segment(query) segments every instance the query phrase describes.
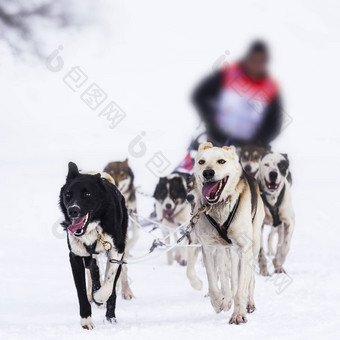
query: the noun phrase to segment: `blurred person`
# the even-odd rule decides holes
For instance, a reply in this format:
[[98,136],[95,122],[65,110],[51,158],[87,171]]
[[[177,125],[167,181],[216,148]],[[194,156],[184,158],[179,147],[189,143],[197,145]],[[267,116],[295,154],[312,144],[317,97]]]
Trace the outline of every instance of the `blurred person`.
[[193,103],[198,112],[204,126],[204,132],[200,132],[198,136],[192,140],[186,157],[174,171],[191,173],[193,168],[194,160],[199,144],[208,141],[219,147],[232,145],[239,146],[246,144],[251,144],[268,148],[270,142],[276,138],[280,132],[282,121],[282,113],[279,90],[278,86],[268,73],[269,53],[267,45],[261,41],[255,41],[250,46],[245,56],[238,62],[232,65],[228,65],[210,75],[201,82],[194,91],[192,98]]

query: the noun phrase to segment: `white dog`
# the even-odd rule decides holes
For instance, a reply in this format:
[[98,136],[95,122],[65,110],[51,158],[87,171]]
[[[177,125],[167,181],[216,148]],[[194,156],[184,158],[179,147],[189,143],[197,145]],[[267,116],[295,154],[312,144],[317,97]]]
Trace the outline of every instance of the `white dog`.
[[[282,273],[286,271],[282,267],[286,259],[290,247],[291,239],[293,233],[295,220],[294,213],[292,206],[291,195],[291,178],[289,170],[289,162],[286,154],[274,153],[268,153],[261,161],[257,177],[261,190],[266,214],[264,224],[272,226],[268,241],[268,251],[270,255],[274,254],[273,245],[273,237],[278,231],[278,241],[276,253],[273,262],[276,273]],[[260,271],[262,275],[269,275],[267,268],[267,263],[262,245],[262,237],[261,239],[261,247],[259,259]]]
[[[229,322],[238,324],[247,322],[246,313],[255,311],[254,294],[255,279],[254,274],[254,264],[258,259],[260,244],[261,228],[264,217],[264,208],[256,181],[245,174],[242,169],[234,147],[225,147],[221,148],[215,147],[210,143],[201,144],[195,160],[194,172],[196,184],[195,193],[196,206],[194,210],[207,206],[206,212],[201,214],[198,222],[194,229],[195,234],[202,246],[203,259],[208,279],[210,301],[216,312],[226,311],[230,308],[234,297],[234,311]],[[233,293],[231,293],[229,285],[228,268],[233,268],[231,278]],[[221,289],[218,285],[218,275],[220,279]],[[228,262],[231,257],[231,266]],[[238,254],[239,259],[234,255]]]

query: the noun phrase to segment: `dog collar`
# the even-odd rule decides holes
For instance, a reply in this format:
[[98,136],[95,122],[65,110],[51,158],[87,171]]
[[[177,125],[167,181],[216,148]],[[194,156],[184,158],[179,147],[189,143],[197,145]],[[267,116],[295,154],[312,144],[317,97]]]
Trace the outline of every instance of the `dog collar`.
[[228,234],[228,230],[233,220],[239,205],[240,200],[240,196],[239,196],[235,204],[226,221],[221,225],[220,225],[209,215],[205,212],[204,213],[206,217],[210,223],[216,230],[219,234],[227,243],[232,244],[232,241],[229,239]]

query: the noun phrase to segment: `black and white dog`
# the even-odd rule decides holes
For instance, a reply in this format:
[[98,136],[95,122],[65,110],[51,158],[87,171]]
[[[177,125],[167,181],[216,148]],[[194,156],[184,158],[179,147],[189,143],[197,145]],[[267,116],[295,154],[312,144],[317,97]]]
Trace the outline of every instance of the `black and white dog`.
[[[260,163],[257,179],[261,190],[262,199],[264,203],[266,216],[263,224],[271,225],[271,231],[268,238],[268,251],[269,255],[274,255],[273,264],[275,269],[275,273],[284,273],[283,265],[286,259],[289,250],[295,222],[294,212],[292,204],[291,193],[291,185],[292,181],[291,174],[289,170],[289,162],[287,154],[275,153],[269,153],[263,157]],[[261,246],[259,258],[260,269],[260,273],[265,276],[269,275],[267,268],[266,260],[262,245],[262,236],[261,239]],[[273,246],[273,238],[277,231],[278,235],[278,242],[275,254]]]
[[[175,229],[190,218],[191,206],[187,199],[187,192],[188,186],[187,181],[190,177],[188,175],[180,173],[173,173],[165,177],[160,178],[153,195],[156,201],[156,218],[163,225],[162,230],[164,237],[169,239],[172,235],[177,241],[177,234],[175,233]],[[186,247],[179,248],[177,247],[175,251],[175,260],[182,265],[187,265],[187,251]],[[167,252],[167,259],[170,266],[173,262],[173,255],[171,250]]]
[[[93,300],[98,304],[106,303],[106,320],[112,323],[115,319],[116,295],[115,286],[120,274],[124,255],[128,221],[128,217],[124,199],[116,187],[98,173],[97,175],[80,174],[75,163],[70,162],[65,185],[60,190],[60,207],[64,215],[65,220],[63,224],[67,233],[68,246],[70,251],[70,261],[79,302],[81,321],[81,326],[85,329],[94,329],[91,317],[91,307],[87,297],[85,275],[85,268],[89,268],[92,280],[92,290]],[[99,269],[95,257],[98,253],[107,253],[107,264],[104,282],[101,286]]]

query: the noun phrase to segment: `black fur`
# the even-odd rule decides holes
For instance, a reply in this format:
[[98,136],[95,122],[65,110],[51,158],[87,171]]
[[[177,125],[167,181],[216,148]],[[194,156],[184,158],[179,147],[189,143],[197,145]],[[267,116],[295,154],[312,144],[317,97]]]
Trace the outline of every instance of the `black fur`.
[[250,189],[251,195],[251,208],[252,222],[255,218],[256,212],[257,211],[258,199],[257,189],[258,185],[256,179],[255,179],[247,174],[244,170],[241,176],[241,179],[244,179],[248,184]]
[[287,178],[288,181],[291,186],[292,184],[292,176],[290,171],[289,170],[289,162],[288,155],[285,153],[281,153],[281,155],[286,159],[284,160],[283,160],[278,163],[278,167],[281,174],[282,175]]
[[[59,203],[65,220],[62,224],[65,229],[72,224],[69,209],[76,203],[80,210],[80,217],[89,214],[88,222],[84,228],[85,232],[89,222],[98,221],[104,233],[112,237],[113,241],[113,245],[120,254],[124,254],[128,220],[127,210],[125,204],[124,198],[115,186],[105,179],[100,174],[94,175],[80,174],[76,165],[70,162],[66,183],[61,189]],[[70,259],[74,280],[77,290],[80,309],[80,315],[83,319],[91,315],[91,307],[86,295],[85,272],[85,266],[90,269],[91,276],[93,281],[93,293],[100,288],[99,271],[96,261],[91,256],[95,253],[96,241],[91,245],[85,247],[89,255],[84,257],[74,253],[71,248],[68,234],[68,244],[70,252]],[[106,317],[110,319],[115,316],[116,295],[115,290],[115,286],[111,296],[107,302],[107,308]],[[121,268],[119,268],[116,275],[115,283],[118,278]]]
[[[178,173],[179,176],[171,179],[169,179],[165,177],[161,177],[158,183],[154,192],[153,197],[157,200],[161,202],[169,195],[171,199],[175,202],[179,201],[182,202],[186,199],[187,191],[182,179]],[[169,189],[167,188],[167,184],[169,184]]]

